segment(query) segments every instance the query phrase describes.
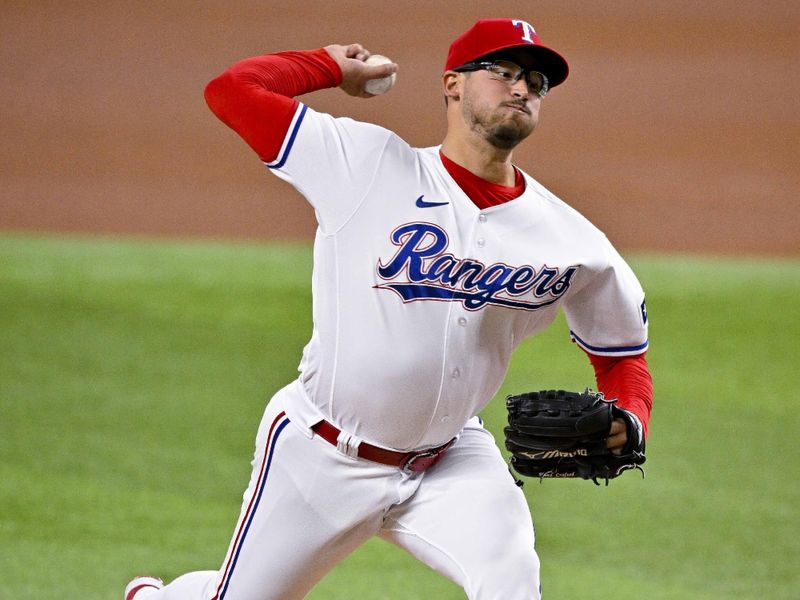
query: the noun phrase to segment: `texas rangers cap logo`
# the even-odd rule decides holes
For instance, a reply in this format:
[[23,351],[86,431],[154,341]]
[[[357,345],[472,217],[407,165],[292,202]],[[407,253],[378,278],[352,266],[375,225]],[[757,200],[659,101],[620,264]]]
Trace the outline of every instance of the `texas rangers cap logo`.
[[523,32],[522,39],[527,42],[532,44],[536,42],[534,42],[534,36],[538,41],[538,37],[534,28],[531,24],[525,21],[519,20],[512,20],[512,24],[516,27],[521,28]]

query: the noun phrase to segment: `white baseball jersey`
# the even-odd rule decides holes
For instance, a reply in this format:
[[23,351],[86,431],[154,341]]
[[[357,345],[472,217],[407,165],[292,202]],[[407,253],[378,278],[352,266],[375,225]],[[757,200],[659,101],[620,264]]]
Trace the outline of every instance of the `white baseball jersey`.
[[300,103],[277,159],[267,167],[296,188],[314,207],[319,225],[314,246],[313,293],[313,333],[298,370],[307,401],[287,408],[292,419],[308,427],[323,418],[360,440],[401,451],[440,445],[457,435],[467,421],[483,408],[500,387],[513,351],[522,340],[546,328],[563,307],[573,339],[586,350],[599,355],[636,355],[647,349],[647,321],[642,288],[630,269],[599,229],[525,173],[525,193],[513,200],[481,211],[463,192],[441,163],[438,147],[414,149],[394,133],[374,125],[320,113]]

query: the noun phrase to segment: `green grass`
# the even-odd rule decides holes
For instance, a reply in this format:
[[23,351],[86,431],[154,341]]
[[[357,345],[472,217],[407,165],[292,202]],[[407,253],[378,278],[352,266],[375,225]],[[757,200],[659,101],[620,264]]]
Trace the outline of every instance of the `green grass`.
[[[306,246],[102,240],[2,234],[0,244],[0,597],[20,599],[117,598],[130,575],[150,572],[169,579],[189,570],[216,568],[225,553],[249,471],[253,437],[267,398],[292,378],[310,330],[310,249]],[[536,522],[546,599],[787,599],[797,597],[800,550],[800,460],[794,443],[800,429],[796,400],[800,316],[800,262],[640,257],[630,260],[648,292],[656,402],[648,451],[647,480],[628,473],[605,488],[582,481],[529,481],[525,487]],[[373,540],[335,569],[311,595],[311,599],[460,599],[465,596],[451,584],[390,545]],[[571,344],[561,318],[547,333],[522,345],[500,394],[540,387],[580,387],[592,383],[592,371],[584,355]],[[496,401],[483,413],[489,427],[498,435],[505,419],[501,402]]]

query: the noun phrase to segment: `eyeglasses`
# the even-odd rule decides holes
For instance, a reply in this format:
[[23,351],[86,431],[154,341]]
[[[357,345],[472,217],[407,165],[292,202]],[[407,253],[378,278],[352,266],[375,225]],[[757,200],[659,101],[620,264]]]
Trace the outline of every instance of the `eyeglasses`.
[[515,63],[503,60],[498,60],[491,62],[478,62],[468,63],[454,69],[452,71],[461,72],[483,70],[487,71],[491,78],[512,85],[521,80],[524,75],[529,91],[534,94],[537,94],[540,98],[544,98],[549,89],[549,82],[547,78],[543,73],[532,70],[526,70]]

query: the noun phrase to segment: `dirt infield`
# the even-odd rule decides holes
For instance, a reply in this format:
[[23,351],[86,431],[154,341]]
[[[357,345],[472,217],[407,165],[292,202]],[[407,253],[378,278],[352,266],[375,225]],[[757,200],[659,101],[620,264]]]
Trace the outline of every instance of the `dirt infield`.
[[572,1],[506,2],[498,15],[495,3],[308,1],[288,10],[285,3],[237,0],[228,3],[18,2],[0,4],[1,63],[0,116],[4,140],[0,153],[0,229],[256,238],[310,238],[314,228],[312,211],[290,187],[267,174],[253,153],[209,113],[201,97],[204,84],[234,60],[254,54],[356,41],[399,62],[398,84],[390,94],[366,102],[329,89],[303,99],[315,108],[380,123],[419,147],[439,143],[445,131],[439,79],[448,43],[480,16],[511,16],[531,20],[545,41],[563,53],[571,64],[571,77],[544,101],[542,127],[514,155],[517,163],[598,224],[621,249],[799,255],[800,119],[797,113],[800,94],[800,2],[733,0],[650,2],[627,0],[600,3]]

